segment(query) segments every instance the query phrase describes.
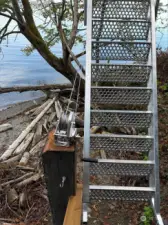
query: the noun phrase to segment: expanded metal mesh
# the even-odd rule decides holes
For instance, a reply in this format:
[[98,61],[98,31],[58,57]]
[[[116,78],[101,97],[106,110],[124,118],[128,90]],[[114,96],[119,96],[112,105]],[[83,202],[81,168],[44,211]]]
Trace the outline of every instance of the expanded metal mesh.
[[100,135],[98,136],[91,136],[90,143],[90,149],[91,151],[100,150],[104,150],[104,151],[109,153],[110,155],[110,152],[119,151],[124,151],[143,152],[147,152],[151,150],[152,150],[153,143],[153,139],[151,138],[136,138],[118,137],[107,135],[106,136],[102,135],[100,137]]
[[125,0],[112,0],[114,1],[108,0],[93,0],[93,10],[92,14],[93,18],[111,18],[124,19],[122,18],[129,19],[147,19],[148,15],[149,6],[150,4],[149,0],[131,0],[133,1]]
[[151,94],[151,89],[140,89],[116,88],[118,89],[114,88],[99,87],[97,88],[92,88],[91,91],[91,95],[92,103],[103,104],[115,104],[119,105],[122,104],[127,105],[125,104],[132,105],[148,105],[150,100]]
[[92,60],[127,60],[132,61],[147,62],[150,48],[151,44],[150,43],[146,43],[126,42],[115,42],[93,41],[92,44]]
[[91,125],[94,126],[105,126],[110,127],[108,126],[115,127],[130,127],[145,128],[149,128],[149,127],[151,123],[152,114],[150,113],[124,113],[105,111],[91,111]]
[[141,164],[117,163],[110,163],[102,162],[104,163],[99,162],[101,163],[91,163],[90,166],[90,174],[95,175],[99,175],[97,174],[104,175],[120,175],[137,176],[147,176],[152,172],[153,166],[152,164]]
[[129,83],[133,82],[138,83],[146,83],[148,82],[151,69],[152,68],[148,66],[124,65],[120,65],[96,64],[98,65],[94,64],[92,66],[92,82],[116,82]]
[[109,21],[93,20],[92,38],[95,39],[102,39],[121,40],[148,40],[148,36],[150,24],[151,23],[145,22],[138,21],[140,22],[132,21]]
[[105,190],[99,189],[101,190],[93,189],[91,190],[90,191],[90,199],[93,200],[118,200],[135,201],[150,201],[154,194],[154,192],[140,191],[135,191],[115,190]]

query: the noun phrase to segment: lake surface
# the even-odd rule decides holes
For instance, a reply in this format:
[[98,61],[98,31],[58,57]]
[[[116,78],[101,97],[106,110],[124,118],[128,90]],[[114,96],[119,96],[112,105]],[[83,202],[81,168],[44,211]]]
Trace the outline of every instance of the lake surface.
[[[27,56],[21,51],[27,44],[28,46],[28,41],[22,36],[18,36],[15,41],[15,37],[10,38],[9,42],[7,46],[5,41],[1,46],[2,51],[0,54],[0,86],[3,87],[12,86],[49,84],[54,84],[52,83],[59,84],[66,83],[70,82],[59,73],[49,66],[43,58],[35,51],[29,56]],[[4,107],[10,104],[38,97],[42,95],[42,92],[38,91],[31,91],[33,92],[15,93],[0,94],[0,108]],[[162,34],[157,32],[157,45],[164,48],[168,47],[168,32],[167,30]],[[57,44],[53,49],[53,50],[59,58],[62,56],[61,45]],[[77,45],[73,51],[77,54],[84,50],[83,45]],[[81,64],[85,66],[85,56],[80,58]]]

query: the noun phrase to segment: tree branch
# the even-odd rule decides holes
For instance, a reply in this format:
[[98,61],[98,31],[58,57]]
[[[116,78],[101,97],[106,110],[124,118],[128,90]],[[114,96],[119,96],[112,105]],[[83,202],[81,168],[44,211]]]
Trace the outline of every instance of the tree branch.
[[72,49],[73,45],[74,45],[77,33],[79,19],[78,14],[78,0],[74,0],[74,4],[73,17],[73,22],[72,29],[69,42],[68,43],[69,48]]
[[19,5],[17,0],[11,0],[14,10],[16,16],[19,22],[18,25],[21,26],[24,24],[24,20],[21,12],[20,9]]
[[18,19],[10,15],[0,12],[0,16],[4,16],[5,17],[13,20],[17,22],[18,23],[20,23],[19,20],[16,20]]
[[4,93],[13,92],[21,92],[30,91],[35,90],[33,91],[41,90],[45,90],[58,89],[62,90],[65,89],[72,88],[72,85],[70,84],[51,84],[47,85],[33,86],[25,86],[21,87],[23,86],[6,87],[0,87],[0,94]]
[[10,31],[12,32],[8,32],[4,34],[1,36],[0,37],[0,44],[2,42],[3,38],[4,38],[12,34],[18,34],[22,32],[18,31]]
[[[76,57],[74,58],[78,58],[86,54],[86,51],[84,51],[78,54],[74,56]],[[74,60],[71,56],[71,61],[75,61]]]

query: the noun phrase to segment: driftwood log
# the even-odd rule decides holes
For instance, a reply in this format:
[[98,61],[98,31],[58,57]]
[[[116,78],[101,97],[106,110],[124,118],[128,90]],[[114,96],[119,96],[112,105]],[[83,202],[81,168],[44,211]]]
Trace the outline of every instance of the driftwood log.
[[1,161],[3,161],[9,158],[11,155],[20,144],[25,138],[28,134],[34,127],[37,123],[44,115],[52,105],[55,101],[55,98],[53,98],[53,99],[45,108],[29,125],[20,135],[9,147],[3,154],[0,158]]
[[42,90],[42,91],[54,89],[58,89],[62,90],[63,89],[72,88],[72,85],[70,84],[52,84],[50,85],[31,86],[27,86],[21,87],[22,86],[8,87],[0,87],[0,94],[4,93],[13,92],[18,92],[33,91]]
[[4,124],[0,125],[0,133],[6,131],[10,129],[12,129],[12,125],[7,123],[8,124]]

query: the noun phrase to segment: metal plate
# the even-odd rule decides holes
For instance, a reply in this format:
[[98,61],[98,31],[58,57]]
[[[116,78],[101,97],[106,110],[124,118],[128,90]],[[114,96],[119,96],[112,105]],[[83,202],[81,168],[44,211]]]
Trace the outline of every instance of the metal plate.
[[148,15],[148,12],[150,4],[149,0],[131,0],[133,1],[125,0],[93,0],[93,18],[111,18],[124,19],[122,18],[129,19],[147,19]]
[[140,111],[133,111],[135,112],[129,111],[123,111],[105,110],[92,110],[91,113],[91,126],[97,126],[124,127],[128,127],[145,128],[149,128],[150,124],[151,124],[152,114],[151,112],[148,113]]
[[154,189],[150,188],[138,188],[121,187],[110,187],[106,186],[106,187],[101,186],[101,188],[99,187],[96,188],[96,186],[90,186],[90,199],[93,200],[116,200],[135,201],[150,201],[151,199],[154,195]]
[[148,36],[150,25],[150,23],[149,22],[141,21],[123,21],[98,20],[93,20],[92,25],[92,38],[95,39],[100,39],[119,40],[148,40]]
[[93,41],[92,44],[92,60],[108,60],[106,61],[113,60],[126,60],[140,62],[147,62],[150,49],[151,45],[150,43],[124,42],[117,42]]
[[150,66],[138,65],[119,65],[101,64],[92,64],[92,82],[113,82],[132,83],[130,82],[139,83],[147,83],[149,79],[150,71],[151,73],[151,68]]
[[119,175],[124,176],[122,175],[133,176],[138,176],[136,177],[145,176],[150,176],[148,175],[152,172],[154,165],[152,164],[148,164],[147,162],[141,163],[141,164],[135,161],[136,162],[131,163],[131,161],[129,160],[122,162],[122,160],[111,160],[111,163],[110,160],[104,160],[105,162],[94,163],[90,163],[90,174],[95,175]]
[[92,103],[103,104],[108,104],[127,105],[148,105],[151,97],[152,90],[148,88],[140,88],[116,87],[92,87],[91,92],[91,97]]
[[151,150],[152,150],[153,145],[153,141],[152,137],[145,137],[141,136],[141,137],[130,135],[91,135],[90,144],[90,149],[91,151],[102,150],[109,153],[110,156],[110,152],[118,151],[122,151],[141,152],[147,152]]

